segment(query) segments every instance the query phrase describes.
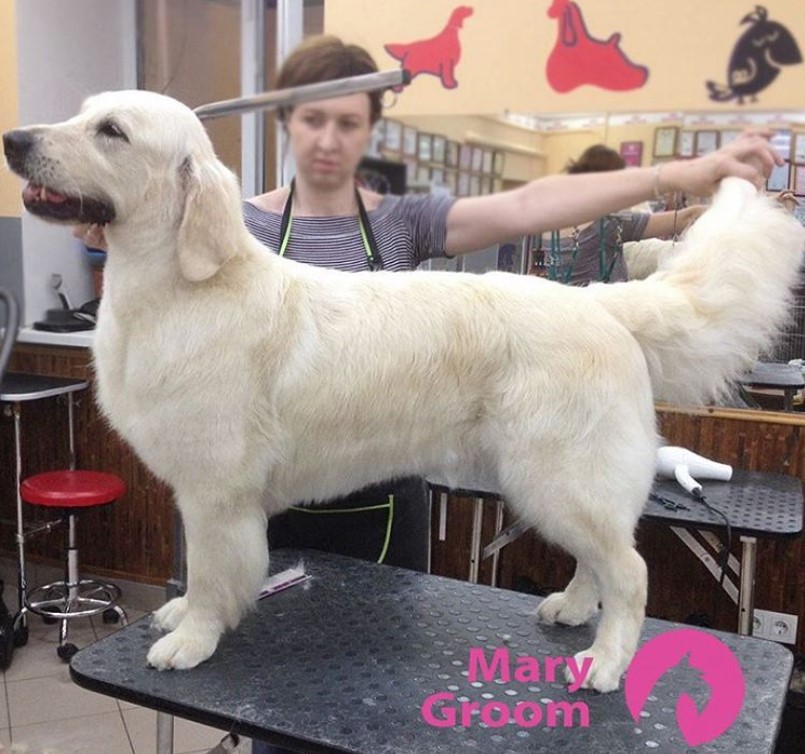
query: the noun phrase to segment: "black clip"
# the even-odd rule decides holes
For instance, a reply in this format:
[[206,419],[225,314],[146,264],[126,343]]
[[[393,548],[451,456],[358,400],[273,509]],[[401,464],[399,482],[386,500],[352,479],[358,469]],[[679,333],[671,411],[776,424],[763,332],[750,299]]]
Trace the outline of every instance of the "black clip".
[[649,499],[654,502],[658,503],[664,507],[665,509],[673,512],[681,510],[690,510],[686,505],[663,496],[652,492],[649,495]]

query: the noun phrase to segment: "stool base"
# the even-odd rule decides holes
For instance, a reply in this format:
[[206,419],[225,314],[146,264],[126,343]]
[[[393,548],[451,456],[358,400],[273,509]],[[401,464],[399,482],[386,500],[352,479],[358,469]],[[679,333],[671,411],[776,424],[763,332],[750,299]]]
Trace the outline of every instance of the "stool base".
[[124,626],[128,623],[126,613],[118,603],[121,596],[120,590],[116,585],[94,580],[81,580],[76,583],[70,584],[64,581],[53,582],[30,590],[25,596],[24,611],[29,612],[60,623],[60,638],[57,650],[59,657],[66,661],[70,660],[78,649],[68,642],[68,621],[78,618],[88,618],[102,613],[105,622],[109,622],[108,617],[119,620]]

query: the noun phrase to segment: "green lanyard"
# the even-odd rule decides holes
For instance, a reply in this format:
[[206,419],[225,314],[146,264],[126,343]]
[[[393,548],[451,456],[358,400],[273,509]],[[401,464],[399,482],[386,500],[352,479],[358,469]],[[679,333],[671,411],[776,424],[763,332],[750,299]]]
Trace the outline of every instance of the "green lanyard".
[[[383,269],[383,263],[372,230],[371,225],[359,192],[356,186],[355,193],[358,209],[358,218],[361,237],[367,257],[368,266],[371,271],[377,271]],[[284,256],[290,239],[292,227],[292,217],[291,213],[295,182],[295,178],[290,184],[288,197],[285,204],[281,222],[279,255]]]

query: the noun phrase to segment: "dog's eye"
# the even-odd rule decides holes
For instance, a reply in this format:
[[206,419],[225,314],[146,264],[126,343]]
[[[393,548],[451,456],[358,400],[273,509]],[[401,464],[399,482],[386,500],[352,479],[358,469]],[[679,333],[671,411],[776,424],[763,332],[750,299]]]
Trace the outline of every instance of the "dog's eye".
[[120,139],[129,142],[128,138],[121,128],[115,123],[111,121],[104,121],[98,128],[97,134],[111,138]]

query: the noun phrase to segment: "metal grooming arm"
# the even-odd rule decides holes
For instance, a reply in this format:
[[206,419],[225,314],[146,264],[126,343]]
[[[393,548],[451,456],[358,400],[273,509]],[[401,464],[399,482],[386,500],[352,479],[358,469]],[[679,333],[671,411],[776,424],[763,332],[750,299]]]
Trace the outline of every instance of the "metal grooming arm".
[[278,90],[250,96],[211,103],[197,107],[194,111],[201,121],[232,114],[242,114],[256,111],[277,109],[281,107],[290,107],[301,103],[365,92],[388,89],[409,84],[411,78],[409,72],[403,69],[381,72],[339,79],[297,87]]

